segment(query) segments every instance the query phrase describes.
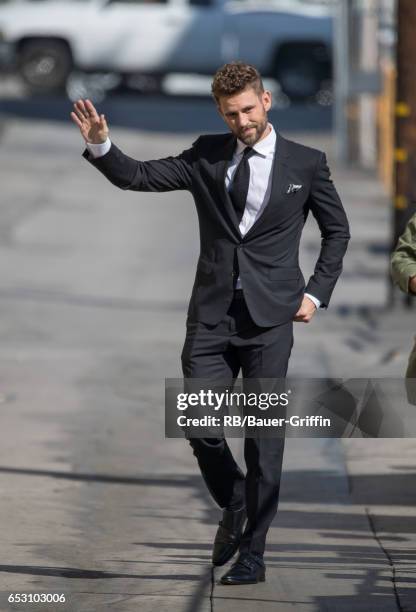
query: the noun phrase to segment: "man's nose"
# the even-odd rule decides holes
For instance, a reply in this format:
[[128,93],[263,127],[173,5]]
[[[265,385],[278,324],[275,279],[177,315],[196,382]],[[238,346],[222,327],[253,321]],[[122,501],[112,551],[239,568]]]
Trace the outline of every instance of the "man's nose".
[[247,117],[243,115],[239,115],[238,120],[240,129],[241,128],[243,128],[247,126],[249,122]]

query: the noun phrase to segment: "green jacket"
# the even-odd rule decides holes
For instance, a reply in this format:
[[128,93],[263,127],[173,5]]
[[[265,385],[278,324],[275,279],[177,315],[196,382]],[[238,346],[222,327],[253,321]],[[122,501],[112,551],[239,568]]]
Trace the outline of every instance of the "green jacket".
[[[410,219],[403,234],[399,238],[397,245],[391,256],[391,272],[393,280],[400,288],[404,293],[409,293],[409,278],[416,275],[416,213]],[[416,378],[416,343],[410,354],[406,374],[406,378]],[[416,388],[408,388],[408,398],[410,403],[416,404]]]
[[416,275],[416,213],[410,219],[403,234],[399,238],[397,245],[391,257],[391,272],[393,280],[400,288],[404,292],[409,293],[409,278]]

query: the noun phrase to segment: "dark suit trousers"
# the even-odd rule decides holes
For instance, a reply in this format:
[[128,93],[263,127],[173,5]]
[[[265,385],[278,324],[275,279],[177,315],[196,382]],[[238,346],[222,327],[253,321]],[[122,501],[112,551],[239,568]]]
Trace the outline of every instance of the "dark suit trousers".
[[[241,371],[243,378],[285,378],[293,342],[293,321],[273,327],[258,327],[253,321],[247,309],[242,290],[237,290],[226,316],[215,326],[196,321],[188,316],[186,337],[181,357],[184,378],[204,378],[233,381]],[[263,554],[267,531],[277,511],[284,446],[284,438],[246,437],[244,443],[244,455],[247,471],[245,476],[234,459],[226,440],[222,438],[193,438],[189,439],[206,484],[215,501],[223,508],[236,509],[246,504],[248,518],[239,550]]]

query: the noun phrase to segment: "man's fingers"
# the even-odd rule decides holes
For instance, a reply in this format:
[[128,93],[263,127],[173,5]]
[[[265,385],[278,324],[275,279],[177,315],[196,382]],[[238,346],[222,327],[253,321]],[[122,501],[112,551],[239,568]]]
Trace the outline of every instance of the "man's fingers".
[[99,121],[99,117],[97,112],[94,106],[90,100],[88,99],[86,99],[85,103],[85,107],[86,111],[89,115],[91,117],[96,121]]
[[82,110],[77,104],[78,103],[74,103],[73,108],[74,106],[74,111],[76,115],[81,122],[85,121],[86,118]]
[[81,99],[77,101],[77,107],[86,119],[90,121],[98,122],[99,118],[98,114],[94,106],[90,100],[83,100]]
[[80,120],[75,112],[71,112],[71,114],[70,115],[75,124],[81,129],[83,126],[82,121]]
[[298,322],[309,323],[311,319],[311,316],[307,314],[301,314],[297,313],[294,318],[293,320],[296,322]]
[[82,116],[82,117],[86,119],[90,119],[90,114],[85,105],[84,101],[80,98],[76,103],[75,101],[75,106],[77,110]]
[[307,311],[306,313],[302,308],[300,309],[296,312],[295,317],[303,318],[303,317],[307,315]]
[[[299,309],[294,316],[293,321],[298,322],[309,323],[311,320],[316,310],[315,304],[307,297],[308,296],[304,297],[301,305]],[[312,304],[313,308],[310,308]]]

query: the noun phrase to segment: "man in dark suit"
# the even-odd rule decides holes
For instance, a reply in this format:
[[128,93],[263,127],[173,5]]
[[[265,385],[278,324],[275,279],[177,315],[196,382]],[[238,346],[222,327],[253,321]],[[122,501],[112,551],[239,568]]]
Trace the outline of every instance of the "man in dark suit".
[[[199,219],[201,249],[188,313],[186,337],[182,353],[182,370],[185,378],[234,380],[241,369],[243,378],[285,378],[293,342],[293,321],[309,323],[317,308],[327,306],[339,274],[349,238],[348,222],[339,197],[332,182],[324,153],[283,138],[268,121],[267,113],[271,107],[271,93],[265,90],[260,76],[255,67],[239,62],[233,62],[220,68],[214,76],[212,91],[219,112],[230,130],[227,134],[200,136],[191,147],[176,156],[142,162],[126,156],[109,139],[106,121],[88,100],[75,102],[72,117],[88,145],[83,156],[119,188],[140,191],[188,190],[193,194]],[[265,580],[264,552],[267,531],[277,511],[284,444],[284,438],[245,437],[244,451],[247,473],[243,474],[233,457],[225,437],[215,438],[193,438],[189,440],[210,493],[224,512],[215,538],[212,561],[216,565],[223,565],[239,550],[237,561],[221,579],[222,584],[249,584]],[[298,262],[299,241],[309,210],[317,220],[322,238],[320,253],[312,276],[306,286]]]

